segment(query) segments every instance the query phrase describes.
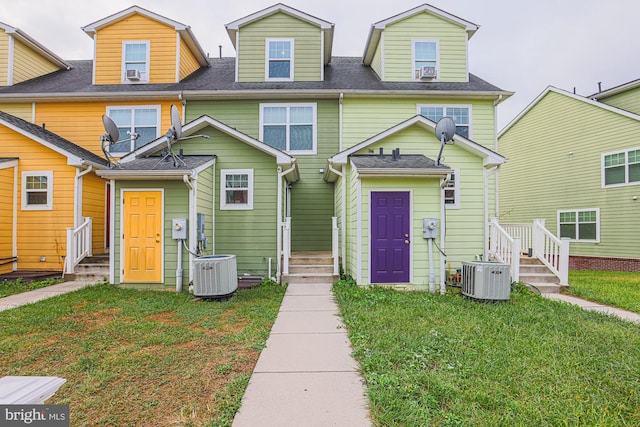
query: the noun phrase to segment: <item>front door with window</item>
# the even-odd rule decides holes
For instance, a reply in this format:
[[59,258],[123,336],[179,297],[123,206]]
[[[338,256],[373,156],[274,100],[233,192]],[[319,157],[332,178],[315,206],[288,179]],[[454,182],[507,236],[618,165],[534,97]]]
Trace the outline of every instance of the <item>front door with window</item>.
[[410,279],[410,206],[409,192],[371,192],[371,283],[409,283]]
[[123,262],[123,282],[146,282],[150,283],[162,281],[162,191],[125,191],[123,201]]

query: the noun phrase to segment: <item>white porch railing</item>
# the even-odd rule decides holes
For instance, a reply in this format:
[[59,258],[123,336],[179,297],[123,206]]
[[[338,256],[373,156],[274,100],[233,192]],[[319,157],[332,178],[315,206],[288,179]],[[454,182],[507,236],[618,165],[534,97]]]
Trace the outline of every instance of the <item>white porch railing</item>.
[[65,260],[64,274],[74,273],[75,266],[86,257],[92,255],[92,218],[88,216],[78,228],[67,228],[67,252]]
[[[544,263],[563,285],[568,284],[569,259],[569,240],[558,238],[545,228],[545,219],[535,219],[532,224],[499,224],[496,218],[492,218],[490,225],[491,231],[491,237],[489,253],[501,262],[508,262],[500,259],[503,254],[509,251],[508,247],[503,248],[502,245],[508,246],[510,241],[520,240],[520,246],[518,250],[522,249],[526,252],[531,251],[531,255]],[[498,233],[504,233],[506,237],[500,237]],[[494,242],[494,234],[498,234],[496,238]]]
[[333,275],[339,275],[339,237],[338,239],[339,233],[339,229],[337,223],[337,217],[332,217],[332,247],[333,269]]
[[490,227],[489,256],[497,261],[510,265],[511,269],[511,281],[519,281],[520,263],[521,239],[512,237],[498,222],[496,218],[491,218]]
[[286,217],[284,222],[282,224],[283,248],[282,253],[283,261],[283,268],[282,275],[289,275],[289,262],[291,255],[291,217]]

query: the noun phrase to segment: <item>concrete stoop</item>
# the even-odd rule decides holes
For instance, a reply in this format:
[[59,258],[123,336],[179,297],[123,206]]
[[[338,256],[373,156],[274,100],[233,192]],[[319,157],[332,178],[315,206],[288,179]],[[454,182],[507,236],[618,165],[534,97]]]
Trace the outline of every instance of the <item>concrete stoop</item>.
[[293,252],[289,262],[289,274],[283,275],[282,281],[291,284],[333,283],[338,280],[339,276],[333,274],[333,260],[331,252],[313,251],[315,252]]
[[109,255],[97,255],[95,256],[87,257],[76,266],[74,273],[66,274],[64,276],[65,281],[89,282],[92,283],[108,280],[109,274]]
[[533,287],[543,293],[560,293],[569,286],[559,284],[559,279],[539,260],[536,258],[531,258],[523,255],[520,259],[520,281]]

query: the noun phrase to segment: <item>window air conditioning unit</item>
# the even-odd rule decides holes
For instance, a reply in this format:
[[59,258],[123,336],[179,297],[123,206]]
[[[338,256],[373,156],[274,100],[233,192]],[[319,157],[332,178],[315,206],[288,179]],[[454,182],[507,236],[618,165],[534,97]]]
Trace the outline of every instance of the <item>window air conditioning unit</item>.
[[230,296],[236,291],[238,287],[237,268],[235,255],[213,255],[196,258],[193,261],[194,272],[193,283],[193,292],[195,296],[207,299],[222,299]]
[[420,72],[419,75],[420,79],[432,79],[436,77],[436,67],[432,66],[424,66],[420,68]]
[[509,300],[511,288],[510,271],[510,265],[501,263],[484,261],[462,261],[462,294],[471,298],[481,300]]
[[141,79],[141,74],[139,70],[131,69],[127,70],[126,71],[126,78],[129,80],[133,81],[137,81]]

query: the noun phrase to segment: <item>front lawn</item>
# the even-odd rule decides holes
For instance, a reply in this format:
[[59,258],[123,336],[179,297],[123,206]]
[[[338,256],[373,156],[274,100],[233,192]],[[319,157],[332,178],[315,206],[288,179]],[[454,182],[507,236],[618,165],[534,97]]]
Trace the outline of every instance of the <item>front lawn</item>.
[[586,270],[582,271],[569,271],[569,283],[571,287],[568,292],[576,296],[589,300],[639,313],[640,313],[640,273],[633,272],[597,271]]
[[47,279],[38,281],[24,281],[20,279],[13,281],[0,281],[0,298],[33,290],[38,289],[62,282],[62,279],[56,278]]
[[399,292],[383,288],[362,289],[339,281],[334,290],[367,386],[372,417],[377,426],[525,426],[596,425],[601,426],[640,425],[640,326],[569,305],[547,300],[521,287],[514,291],[510,301],[501,303],[485,303],[473,301],[456,294],[432,295],[425,293]]
[[194,302],[190,294],[119,289],[107,284],[99,284],[75,292],[0,313],[0,371],[4,375],[45,375],[62,377],[68,380],[47,404],[70,404],[71,426],[108,425],[112,426],[231,425],[260,352],[264,346],[278,311],[285,289],[274,284],[238,291],[236,296],[227,302]]

